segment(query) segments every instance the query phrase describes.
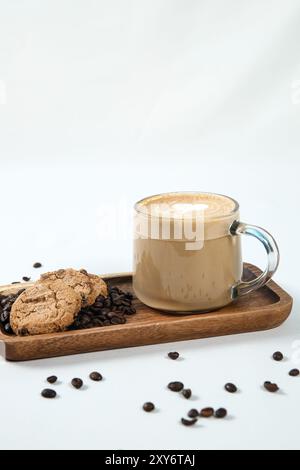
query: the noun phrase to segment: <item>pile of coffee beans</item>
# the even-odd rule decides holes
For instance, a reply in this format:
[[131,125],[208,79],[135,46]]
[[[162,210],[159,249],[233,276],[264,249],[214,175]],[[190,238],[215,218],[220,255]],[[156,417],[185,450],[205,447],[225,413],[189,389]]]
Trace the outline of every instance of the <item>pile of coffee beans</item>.
[[[81,309],[74,322],[69,328],[70,330],[74,330],[125,324],[127,320],[127,316],[134,314],[136,310],[133,305],[134,295],[130,292],[125,292],[117,287],[108,286],[108,296],[106,297],[100,295],[92,306],[89,306]],[[10,324],[10,313],[12,305],[18,297],[25,289],[21,289],[15,294],[7,295],[9,296],[0,295],[0,324],[6,334],[13,334]]]
[[13,332],[10,325],[10,314],[12,306],[15,301],[18,297],[25,289],[21,289],[23,290],[19,290],[16,294],[11,294],[6,296],[2,295],[0,295],[0,325],[3,329],[5,333],[9,334],[13,334]]
[[73,325],[69,329],[73,330],[107,326],[112,325],[118,325],[125,324],[127,320],[127,316],[136,313],[136,310],[132,304],[134,297],[131,292],[125,292],[120,289],[121,288],[108,286],[108,298],[101,295],[96,299],[94,305],[83,308],[81,310],[77,316]]

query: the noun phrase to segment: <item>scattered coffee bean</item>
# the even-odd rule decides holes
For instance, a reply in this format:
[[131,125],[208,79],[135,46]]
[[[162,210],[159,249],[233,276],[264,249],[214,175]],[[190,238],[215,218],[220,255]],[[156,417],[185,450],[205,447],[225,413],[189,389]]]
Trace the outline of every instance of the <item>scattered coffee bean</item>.
[[225,388],[225,390],[232,394],[237,392],[237,388],[234,384],[230,383],[227,383],[224,388]]
[[227,415],[227,410],[223,408],[220,408],[216,410],[215,415],[216,418],[225,418]]
[[279,388],[277,384],[273,383],[269,382],[271,381],[266,381],[264,384],[264,388],[268,391],[272,393],[274,393],[280,390],[279,389]]
[[10,284],[13,284],[11,285],[20,284],[20,281],[15,281]]
[[193,419],[199,417],[199,414],[197,410],[195,409],[191,409],[188,413],[188,417]]
[[54,384],[57,380],[57,377],[53,375],[53,376],[48,377],[47,380],[50,384]]
[[102,376],[101,374],[95,371],[96,372],[92,372],[89,376],[91,380],[96,381],[101,381],[103,377]]
[[150,402],[146,402],[143,406],[144,411],[148,412],[152,412],[155,408],[155,405],[154,404]]
[[179,353],[177,352],[169,352],[168,355],[169,358],[173,360],[177,360],[179,357]]
[[300,372],[299,369],[292,369],[289,373],[290,376],[294,377],[299,376]]
[[34,266],[32,267],[37,269],[42,267],[42,264],[40,262],[36,262],[32,265]]
[[213,416],[214,414],[214,409],[210,407],[205,407],[207,408],[203,408],[200,412],[200,416],[204,418],[209,418]]
[[51,389],[44,389],[41,393],[41,394],[44,398],[48,398],[50,399],[55,398],[57,394],[55,393],[57,392]]
[[181,422],[184,426],[192,426],[196,424],[197,423],[197,419],[194,419],[188,420],[184,418],[183,419],[182,417]]
[[186,389],[182,390],[182,392],[183,395],[186,399],[190,399],[192,395],[192,393],[191,389]]
[[278,362],[282,361],[283,359],[283,354],[279,351],[275,352],[273,355],[273,359]]
[[184,387],[183,383],[175,381],[176,382],[172,382],[168,384],[168,388],[172,391],[174,392],[178,392],[182,391]]
[[22,278],[24,282],[29,282],[31,278],[26,276],[23,276]]
[[79,389],[83,386],[83,381],[79,378],[76,378],[72,379],[71,383],[74,388]]

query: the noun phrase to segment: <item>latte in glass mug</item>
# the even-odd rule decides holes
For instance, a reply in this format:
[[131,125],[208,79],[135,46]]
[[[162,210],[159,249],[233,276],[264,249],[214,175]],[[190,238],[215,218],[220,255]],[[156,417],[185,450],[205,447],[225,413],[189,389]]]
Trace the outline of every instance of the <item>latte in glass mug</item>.
[[[276,242],[270,234],[261,228],[240,222],[239,206],[237,202],[229,197],[213,193],[182,192],[161,194],[143,199],[135,205],[134,262],[133,285],[137,297],[148,306],[165,311],[182,313],[189,312],[205,312],[217,309],[227,305],[237,298],[262,286],[268,282],[278,267],[279,254]],[[241,250],[241,234],[246,234],[258,238],[264,245],[268,254],[268,265],[266,271],[257,278],[249,282],[242,282],[243,265]]]

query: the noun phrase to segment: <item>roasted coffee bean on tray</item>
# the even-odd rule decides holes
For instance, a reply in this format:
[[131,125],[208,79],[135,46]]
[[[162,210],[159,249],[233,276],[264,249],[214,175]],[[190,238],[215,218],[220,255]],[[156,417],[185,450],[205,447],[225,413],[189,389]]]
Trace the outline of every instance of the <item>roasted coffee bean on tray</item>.
[[292,369],[291,371],[290,369],[289,375],[293,377],[299,376],[300,374],[300,373],[299,369]]
[[10,326],[10,316],[11,308],[13,304],[18,297],[25,289],[21,289],[15,294],[11,294],[6,296],[2,295],[0,295],[0,324],[3,328],[5,333],[9,334],[13,334],[13,332]]
[[237,392],[237,388],[234,384],[230,383],[227,383],[224,387],[227,392],[232,393],[232,394]]
[[184,388],[184,384],[180,382],[174,381],[176,382],[172,382],[168,384],[168,388],[172,391],[175,392],[179,392],[183,390]]
[[274,393],[278,391],[279,391],[279,389],[278,385],[269,381],[266,381],[264,384],[264,388],[268,391],[272,393]]
[[177,352],[169,352],[168,355],[169,358],[173,360],[177,360],[179,357],[179,353]]
[[57,394],[56,393],[54,390],[50,389],[44,389],[41,393],[41,394],[44,398],[48,398],[50,399],[55,398]]
[[280,351],[276,351],[275,353],[274,351],[273,358],[274,360],[278,362],[282,361],[284,357],[282,353]]
[[151,402],[146,402],[143,406],[144,411],[148,412],[152,412],[155,408],[155,405]]
[[48,383],[53,384],[57,382],[57,377],[53,375],[53,376],[48,377],[47,379]]

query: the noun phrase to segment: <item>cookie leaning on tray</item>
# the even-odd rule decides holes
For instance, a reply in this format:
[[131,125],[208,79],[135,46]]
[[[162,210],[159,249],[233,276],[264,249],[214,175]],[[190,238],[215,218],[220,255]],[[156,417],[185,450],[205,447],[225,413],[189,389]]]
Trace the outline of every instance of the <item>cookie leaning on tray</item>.
[[82,307],[85,307],[93,304],[98,296],[106,297],[108,294],[106,283],[98,276],[88,274],[85,270],[77,271],[70,268],[47,273],[43,275],[32,287],[26,289],[17,299],[12,306],[10,317],[10,324],[15,334],[20,335],[32,335],[57,332],[66,330],[74,321]]

